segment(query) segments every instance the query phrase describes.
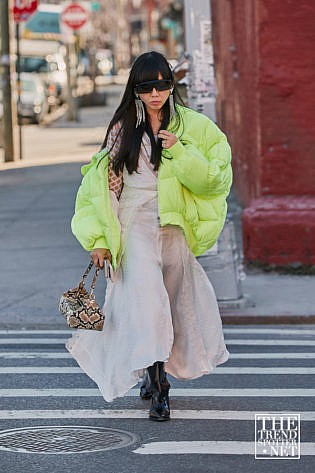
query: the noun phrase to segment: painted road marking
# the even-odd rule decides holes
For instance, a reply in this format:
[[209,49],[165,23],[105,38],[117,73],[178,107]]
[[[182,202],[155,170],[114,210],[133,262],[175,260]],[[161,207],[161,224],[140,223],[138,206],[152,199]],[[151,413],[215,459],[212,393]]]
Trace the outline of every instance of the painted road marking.
[[[95,409],[57,410],[0,410],[0,419],[4,420],[15,419],[33,419],[84,418],[111,418],[115,419],[132,418],[138,419],[143,418],[147,418],[148,410],[132,409]],[[205,410],[171,410],[172,419],[208,420],[234,420],[255,421],[255,411],[239,411]],[[300,413],[300,417],[302,421],[315,421],[315,411],[305,411]],[[269,411],[259,411],[259,414],[266,415],[270,414]],[[280,411],[284,415],[290,415],[292,411]]]
[[[247,352],[243,353],[230,353],[229,359],[294,359],[315,359],[315,352],[312,353],[308,352],[292,352],[264,353],[260,352],[258,353]],[[73,358],[69,352],[29,352],[17,351],[19,352],[4,352],[0,353],[0,358],[9,359],[29,359],[33,358],[44,359],[58,359]]]
[[[59,359],[72,358],[71,354],[68,352],[13,352],[3,352],[1,353],[0,354],[0,358],[9,359]],[[314,352],[314,356],[315,358],[315,354]]]
[[56,338],[24,338],[20,337],[22,338],[0,338],[0,345],[23,345],[30,344],[35,345],[39,344],[43,345],[52,344],[61,344],[65,345],[66,339]]
[[266,339],[260,338],[262,339],[226,339],[225,341],[227,345],[260,345],[283,346],[281,345],[290,346],[315,346],[315,340],[307,340],[301,339],[303,340],[281,339]]
[[[142,454],[212,454],[239,455],[255,455],[255,442],[233,441],[170,441],[168,442],[151,442],[143,445],[132,452]],[[315,443],[300,443],[300,452],[301,456],[315,456]]]
[[241,328],[223,328],[224,333],[229,334],[265,334],[288,335],[315,335],[315,329],[293,329],[271,328],[245,328],[247,327]]
[[[227,327],[223,327],[224,333],[231,334],[246,334],[244,333],[253,334],[267,334],[302,335],[315,335],[315,329],[309,329],[273,328],[256,328],[249,327],[239,328]],[[0,330],[0,335],[13,335],[17,334],[21,335],[38,334],[67,335],[71,336],[72,334],[79,333],[75,330],[68,329],[64,330],[26,330],[9,330]]]
[[[288,374],[305,375],[311,375],[315,374],[315,368],[311,367],[256,367],[217,367],[211,374],[218,375],[236,374],[247,375],[263,375],[267,374],[272,375]],[[0,367],[0,375],[3,374],[84,374],[84,371],[79,367],[39,367],[29,366],[25,367],[15,366],[9,367]]]
[[[315,340],[275,339],[266,339],[262,338],[260,339],[226,339],[225,341],[227,345],[264,345],[279,346],[283,345],[288,346],[315,346]],[[66,339],[56,338],[0,338],[0,345],[24,345],[29,344],[34,345],[65,344]]]
[[292,352],[272,353],[266,352],[268,353],[230,353],[229,359],[315,359],[315,352],[312,353],[308,352]]
[[[297,389],[293,388],[287,389],[283,388],[277,389],[241,388],[229,389],[213,388],[189,389],[171,388],[170,392],[172,396],[177,397],[284,397],[315,397],[315,389],[307,388],[303,388]],[[32,389],[28,388],[23,388],[19,389],[0,389],[0,397],[88,397],[101,397],[100,391],[95,388],[58,388],[54,389],[36,388]],[[132,397],[139,396],[139,389],[132,389],[124,396]]]
[[77,333],[75,330],[11,330],[7,329],[9,330],[0,330],[0,335],[18,335],[16,334],[22,335],[39,334],[46,335],[44,334],[61,335],[67,335],[71,336],[72,334]]

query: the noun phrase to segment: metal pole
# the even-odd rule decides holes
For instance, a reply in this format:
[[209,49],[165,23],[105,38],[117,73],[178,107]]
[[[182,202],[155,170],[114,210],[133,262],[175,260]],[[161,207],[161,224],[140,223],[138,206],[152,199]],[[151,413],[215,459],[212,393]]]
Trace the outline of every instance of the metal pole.
[[[213,61],[211,31],[211,6],[209,0],[185,0],[185,41],[186,51],[189,58],[189,85],[188,92],[189,106],[203,113],[215,121],[215,96],[213,70]],[[226,221],[217,243],[206,253],[198,258],[214,287],[220,307],[237,308],[246,306],[250,302],[242,295],[241,276],[239,254],[237,250],[233,221]]]
[[76,100],[73,94],[74,84],[75,79],[73,76],[74,74],[72,60],[73,62],[74,47],[73,43],[68,42],[66,45],[66,61],[67,83],[67,102],[68,106],[67,113],[67,121],[78,121],[78,115],[76,105]]
[[20,73],[21,69],[20,58],[20,24],[18,21],[16,24],[16,33],[17,55],[17,108],[18,125],[19,131],[19,157],[21,161],[23,158],[22,135],[22,118],[20,113],[21,101],[21,82]]
[[68,107],[67,112],[67,120],[69,121],[73,121],[74,119],[74,108],[72,90],[71,68],[70,59],[70,45],[68,42],[66,45],[66,62],[67,84],[67,103]]
[[187,55],[189,59],[189,73],[188,78],[189,82],[187,94],[190,107],[202,112],[214,121],[216,117],[215,110],[214,78],[213,75],[213,57],[211,35],[211,12],[209,0],[185,0],[184,6],[185,14],[185,46]]
[[10,13],[9,6],[9,0],[0,0],[0,12],[1,40],[1,69],[3,81],[3,110],[4,132],[4,158],[5,162],[15,161],[14,145],[13,122],[12,98],[11,81],[10,54],[10,24],[9,17]]

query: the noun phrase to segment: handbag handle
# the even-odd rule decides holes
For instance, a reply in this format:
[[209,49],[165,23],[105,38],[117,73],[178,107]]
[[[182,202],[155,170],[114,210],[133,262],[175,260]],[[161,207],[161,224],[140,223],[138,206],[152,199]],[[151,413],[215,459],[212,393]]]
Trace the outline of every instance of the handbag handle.
[[[85,285],[85,281],[87,277],[93,266],[93,261],[91,260],[86,270],[83,275],[78,287],[78,289],[83,289],[84,285]],[[94,292],[95,287],[98,275],[99,275],[100,268],[95,269],[95,273],[92,282],[89,294],[92,296]]]

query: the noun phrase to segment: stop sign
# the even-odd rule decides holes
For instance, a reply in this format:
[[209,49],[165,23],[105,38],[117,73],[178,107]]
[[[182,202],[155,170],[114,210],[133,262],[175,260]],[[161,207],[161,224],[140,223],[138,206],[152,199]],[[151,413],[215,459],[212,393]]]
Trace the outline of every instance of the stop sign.
[[32,14],[37,10],[38,4],[38,0],[14,0],[13,12],[14,16],[14,21],[18,23],[21,22],[27,21]]
[[78,29],[85,25],[89,18],[89,14],[87,10],[83,6],[76,2],[72,2],[62,11],[61,16],[61,21],[67,25],[70,28],[74,30]]

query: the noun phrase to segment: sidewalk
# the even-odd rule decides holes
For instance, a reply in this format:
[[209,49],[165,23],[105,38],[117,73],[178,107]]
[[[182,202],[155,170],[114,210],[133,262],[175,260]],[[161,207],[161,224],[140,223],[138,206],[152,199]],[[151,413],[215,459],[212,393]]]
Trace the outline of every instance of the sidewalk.
[[[65,328],[65,323],[58,311],[58,303],[61,292],[77,284],[90,258],[71,234],[70,225],[76,191],[81,180],[80,167],[98,149],[121,92],[120,86],[115,86],[111,91],[107,107],[86,108],[80,109],[80,124],[69,124],[63,117],[43,131],[34,126],[24,132],[29,134],[27,158],[20,164],[0,164],[0,247],[2,304],[0,310],[0,328]],[[254,269],[247,271],[245,267],[246,277],[242,283],[243,293],[254,303],[241,309],[222,308],[221,313],[224,324],[250,323],[315,323],[315,276],[286,275]],[[240,230],[240,209],[231,193],[230,204],[236,226],[238,244],[241,245]],[[101,304],[104,296],[105,281],[101,278],[97,285],[96,296]],[[67,153],[59,154],[56,150],[59,144],[68,149]],[[44,151],[38,144],[41,140],[41,131],[46,141]],[[50,135],[54,141],[47,140]],[[76,152],[70,152],[74,147]]]
[[107,104],[103,107],[99,107],[81,108],[78,114],[79,122],[68,122],[66,118],[66,113],[57,120],[51,122],[48,126],[28,125],[22,127],[23,151],[23,160],[10,163],[4,163],[4,153],[2,148],[0,148],[0,170],[6,170],[32,166],[62,163],[76,162],[80,162],[89,160],[93,153],[98,151],[105,135],[106,128],[115,110],[122,92],[122,86],[114,84],[107,86]]

